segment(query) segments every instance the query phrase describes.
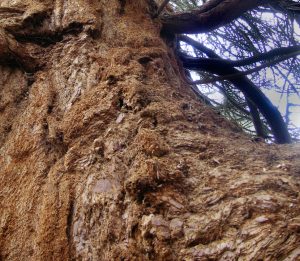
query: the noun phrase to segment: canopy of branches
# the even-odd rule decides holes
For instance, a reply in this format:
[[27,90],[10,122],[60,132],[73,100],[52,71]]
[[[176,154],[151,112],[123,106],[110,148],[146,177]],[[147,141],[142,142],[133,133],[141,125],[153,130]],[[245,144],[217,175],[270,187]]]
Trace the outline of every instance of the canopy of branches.
[[[224,115],[238,124],[247,132],[253,135],[281,143],[288,143],[299,138],[299,128],[296,117],[300,109],[299,62],[300,47],[299,43],[300,0],[253,0],[249,1],[231,0],[176,0],[170,1],[164,0],[159,9],[158,15],[163,24],[163,33],[174,34],[176,42],[176,50],[183,66],[187,69],[186,79],[200,99],[213,106]],[[173,11],[168,13],[168,9],[163,7],[168,3]],[[270,100],[277,100],[277,104],[272,104]],[[189,37],[185,34],[194,34]]]

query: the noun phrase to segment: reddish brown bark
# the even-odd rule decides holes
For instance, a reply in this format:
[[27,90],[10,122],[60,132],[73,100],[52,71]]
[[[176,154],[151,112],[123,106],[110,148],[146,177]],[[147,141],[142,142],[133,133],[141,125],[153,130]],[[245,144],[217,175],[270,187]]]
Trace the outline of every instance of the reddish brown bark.
[[[120,12],[120,1],[24,1],[1,1],[0,9],[8,6],[25,11],[23,15],[9,15],[10,9],[5,8],[6,15],[0,17],[2,26],[19,33],[26,30],[23,40],[33,48],[39,43],[29,35],[51,35],[63,33],[62,39],[42,48],[36,59],[44,65],[30,79],[20,66],[5,65],[1,67],[0,109],[0,252],[2,260],[232,260],[236,259],[253,260],[295,260],[299,255],[300,206],[299,201],[299,145],[279,146],[254,143],[236,128],[197,100],[180,78],[179,68],[172,52],[160,37],[160,25],[152,20],[147,1],[127,1],[124,10]],[[36,27],[28,28],[24,20],[30,17],[37,22]],[[68,30],[75,27],[82,28],[81,31]]]

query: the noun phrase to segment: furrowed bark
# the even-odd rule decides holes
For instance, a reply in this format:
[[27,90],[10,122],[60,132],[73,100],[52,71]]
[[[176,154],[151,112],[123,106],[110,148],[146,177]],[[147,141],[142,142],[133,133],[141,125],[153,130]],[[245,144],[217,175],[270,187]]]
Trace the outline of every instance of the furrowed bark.
[[[179,68],[173,52],[160,36],[160,25],[153,21],[147,1],[127,0],[122,13],[119,0],[103,1],[5,1],[1,5],[23,10],[26,17],[34,19],[22,29],[34,36],[34,31],[45,32],[64,33],[59,40],[50,45],[43,45],[38,61],[46,64],[33,74],[33,82],[27,82],[28,74],[12,64],[1,65],[0,72],[0,254],[2,260],[207,260],[212,259],[277,260],[299,256],[299,218],[300,214],[299,193],[299,145],[281,146],[253,143],[250,138],[209,108],[199,102],[180,77]],[[24,16],[1,18],[1,25],[17,26],[23,23]],[[34,16],[37,9],[48,15],[43,18]],[[81,27],[69,34],[67,28]],[[25,43],[35,45],[37,41]]]
[[37,70],[42,65],[38,63],[37,55],[40,49],[36,46],[30,46],[19,43],[15,40],[13,36],[0,29],[0,64],[11,64],[19,67],[23,70],[27,72],[33,72]]

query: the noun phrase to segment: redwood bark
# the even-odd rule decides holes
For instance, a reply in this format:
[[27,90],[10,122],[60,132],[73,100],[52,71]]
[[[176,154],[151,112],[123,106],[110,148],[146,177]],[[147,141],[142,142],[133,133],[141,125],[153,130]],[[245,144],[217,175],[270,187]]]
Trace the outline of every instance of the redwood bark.
[[116,0],[107,1],[59,0],[55,1],[19,0],[0,2],[0,20],[2,29],[20,44],[27,45],[28,54],[39,64],[34,74],[28,74],[20,63],[1,65],[0,76],[0,252],[2,260],[234,260],[297,260],[300,254],[299,145],[280,146],[251,142],[250,138],[196,99],[191,91],[180,78],[179,68],[172,51],[160,37],[160,23],[151,19],[153,12],[148,1],[127,0],[125,5]]

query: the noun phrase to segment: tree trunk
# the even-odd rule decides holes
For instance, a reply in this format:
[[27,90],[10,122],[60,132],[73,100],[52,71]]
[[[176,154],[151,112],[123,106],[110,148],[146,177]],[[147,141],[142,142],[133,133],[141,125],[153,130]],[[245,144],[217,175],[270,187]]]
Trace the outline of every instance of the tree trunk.
[[199,102],[180,77],[180,70],[172,50],[160,36],[160,24],[152,16],[151,1],[142,0],[110,1],[58,0],[54,1],[21,0],[11,1],[2,0],[0,4],[0,22],[3,36],[0,40],[0,52],[3,56],[0,74],[0,250],[1,260],[234,260],[300,260],[300,218],[299,190],[300,174],[299,145],[269,145],[253,142],[236,127]]

